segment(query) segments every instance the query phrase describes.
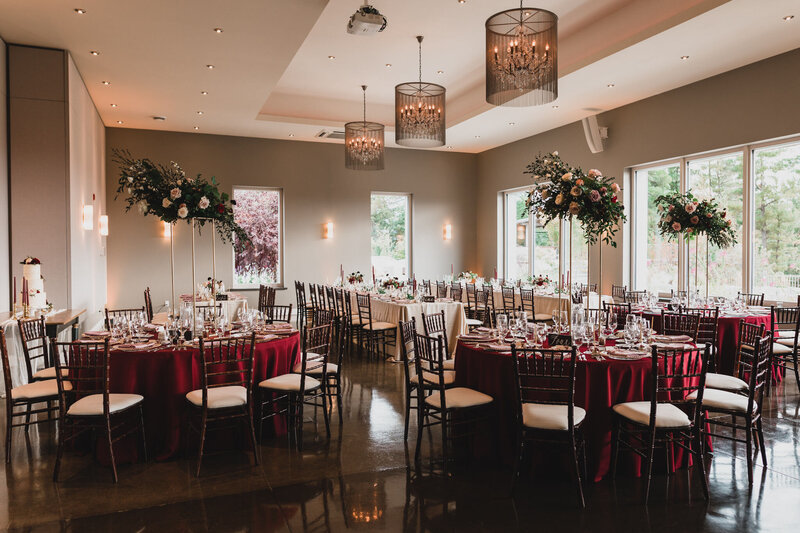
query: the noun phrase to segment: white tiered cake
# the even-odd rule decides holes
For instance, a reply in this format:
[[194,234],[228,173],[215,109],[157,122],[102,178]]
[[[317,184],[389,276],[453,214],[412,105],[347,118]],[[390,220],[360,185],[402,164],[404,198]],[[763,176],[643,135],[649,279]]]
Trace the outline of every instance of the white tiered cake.
[[29,304],[31,308],[38,309],[43,309],[47,307],[47,302],[46,295],[43,284],[44,280],[41,274],[41,263],[27,263],[23,262],[23,278],[27,281],[29,297]]

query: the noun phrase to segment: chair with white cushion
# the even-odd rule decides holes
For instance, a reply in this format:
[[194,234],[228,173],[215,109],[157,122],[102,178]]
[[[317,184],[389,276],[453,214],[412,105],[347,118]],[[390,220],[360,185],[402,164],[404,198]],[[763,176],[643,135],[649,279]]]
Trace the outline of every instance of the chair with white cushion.
[[[775,338],[772,344],[772,367],[783,369],[784,375],[789,369],[793,370],[798,390],[800,390],[800,371],[798,367],[798,339],[800,335],[800,307],[779,307],[771,306],[771,315]],[[770,375],[767,386],[767,391],[770,391],[772,384],[772,376]]]
[[[325,386],[328,403],[327,407],[330,414],[332,414],[333,403],[336,402],[340,424],[343,424],[342,411],[341,377],[344,352],[348,334],[344,322],[344,316],[335,316],[332,310],[320,310],[314,318],[313,326],[332,325],[332,339],[327,361],[323,364],[317,364],[322,357],[321,353],[308,353],[307,374],[318,380],[325,378]],[[298,373],[302,372],[302,361],[294,365],[293,372]]]
[[329,416],[326,401],[326,381],[321,377],[327,364],[331,344],[332,324],[328,323],[305,328],[303,332],[300,367],[294,372],[263,380],[258,384],[259,396],[258,404],[259,438],[262,433],[264,420],[285,413],[288,417],[290,443],[294,440],[298,450],[302,451],[303,441],[304,410],[307,406],[313,408],[315,413],[318,406],[322,408],[327,437],[330,438]]
[[521,309],[526,312],[528,322],[543,322],[551,320],[552,316],[545,313],[536,313],[535,305],[534,290],[521,288],[520,293]]
[[415,356],[414,343],[417,332],[415,320],[413,316],[411,321],[400,321],[400,352],[403,369],[405,400],[404,441],[408,440],[411,410],[419,411],[420,395],[419,383],[415,369]]
[[655,447],[664,447],[669,454],[672,446],[679,446],[690,453],[694,460],[695,469],[700,473],[704,497],[708,500],[708,488],[703,465],[703,449],[701,437],[704,419],[702,406],[706,367],[705,363],[710,349],[660,350],[653,346],[651,356],[651,372],[647,389],[649,400],[619,403],[613,406],[614,420],[612,440],[612,476],[616,476],[619,448],[623,447],[643,458],[643,474],[646,478],[644,500],[648,503]]
[[[443,343],[446,354],[449,352],[449,340],[447,334],[445,310],[437,313],[429,314],[422,313],[423,330],[425,335],[430,336],[441,336],[443,339]],[[446,357],[443,368],[447,371],[454,371],[455,367],[455,360]]]
[[[2,364],[6,393],[6,464],[10,463],[11,457],[11,440],[13,427],[25,427],[26,434],[31,425],[54,421],[58,413],[58,406],[54,404],[58,401],[58,387],[55,379],[31,381],[27,384],[14,387],[12,381],[5,335],[0,328],[0,353],[2,357]],[[15,412],[15,407],[25,407],[25,412]],[[48,413],[47,419],[37,417],[41,413]],[[44,404],[47,406],[36,409],[32,408],[37,404]],[[24,416],[26,420],[15,422],[15,418],[19,418]],[[32,422],[31,415],[38,415]]]
[[580,461],[582,457],[585,470],[585,445],[581,429],[586,413],[584,409],[574,405],[575,375],[577,352],[575,346],[567,350],[545,349],[518,349],[512,344],[516,389],[517,447],[515,456],[512,483],[512,492],[520,475],[520,467],[527,443],[540,442],[565,444],[569,446],[574,468],[573,474],[576,481],[578,500],[581,507],[585,507]]
[[110,392],[108,338],[101,342],[52,342],[51,349],[55,361],[60,413],[59,419],[57,456],[54,469],[53,479],[57,482],[64,449],[68,442],[87,431],[102,430],[106,436],[114,483],[118,480],[113,444],[133,433],[140,432],[145,463],[147,456],[143,410],[143,396],[136,394]]
[[415,363],[416,375],[423,378],[419,380],[420,398],[424,398],[418,411],[418,429],[415,453],[415,460],[419,462],[423,430],[440,424],[442,433],[442,454],[443,472],[447,472],[449,441],[448,435],[453,436],[458,426],[465,426],[488,418],[492,411],[490,407],[494,401],[492,397],[476,390],[465,387],[449,387],[446,382],[445,355],[444,342],[442,336],[429,336],[419,334],[415,335]]
[[[763,467],[767,467],[767,459],[762,427],[762,408],[766,384],[770,370],[770,352],[772,340],[771,332],[767,332],[762,338],[756,339],[752,356],[743,358],[741,363],[749,380],[747,394],[743,395],[728,391],[706,388],[702,400],[703,409],[709,411],[705,421],[710,427],[723,426],[734,431],[721,433],[703,429],[703,434],[711,436],[745,443],[749,484],[753,485],[753,439],[761,453]],[[738,437],[736,431],[743,428],[745,435],[744,439]],[[743,419],[744,423],[739,423],[738,419]]]
[[746,374],[748,365],[741,362],[750,360],[754,351],[754,346],[757,339],[763,337],[765,330],[765,324],[747,323],[743,318],[739,322],[739,333],[732,375],[713,372],[708,372],[706,376],[706,389],[715,389],[746,394],[749,387]]
[[244,423],[250,437],[255,465],[260,464],[253,425],[252,400],[253,358],[255,339],[255,332],[246,337],[230,337],[208,340],[201,338],[199,346],[201,354],[201,388],[187,393],[186,398],[189,413],[188,424],[190,428],[196,430],[200,436],[196,476],[200,475],[206,435],[209,429],[230,429],[230,420],[237,420]]
[[356,297],[358,310],[360,330],[362,335],[362,339],[369,357],[374,355],[377,359],[380,355],[387,356],[387,346],[396,346],[397,325],[392,323],[373,320],[370,294],[365,294],[357,293]]
[[18,320],[18,324],[28,380],[29,383],[34,381],[50,379],[55,379],[55,369],[49,351],[49,339],[46,332],[45,317]]
[[680,312],[692,315],[698,315],[698,330],[695,342],[698,347],[703,348],[706,344],[711,347],[709,355],[709,370],[713,370],[716,368],[717,350],[717,334],[719,314],[719,307],[709,308],[687,308],[683,307]]

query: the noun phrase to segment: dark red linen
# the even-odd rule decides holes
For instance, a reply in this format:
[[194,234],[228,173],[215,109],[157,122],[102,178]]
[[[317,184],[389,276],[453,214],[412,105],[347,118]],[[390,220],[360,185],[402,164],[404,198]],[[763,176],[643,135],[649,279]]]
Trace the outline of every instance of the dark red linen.
[[[613,415],[612,406],[617,403],[649,399],[648,389],[652,363],[650,358],[633,361],[610,360],[597,361],[590,357],[588,361],[578,361],[576,367],[575,404],[585,409],[587,413],[583,426],[586,449],[587,466],[590,480],[599,481],[609,472],[611,457],[611,438]],[[486,351],[459,341],[455,358],[456,386],[468,387],[490,395],[494,398],[496,440],[497,450],[491,453],[491,447],[477,444],[473,447],[473,453],[480,459],[493,459],[504,464],[511,464],[515,453],[516,423],[515,387],[513,361],[509,354]],[[629,453],[620,453],[620,465],[631,465],[638,476],[640,462]],[[672,469],[677,468],[683,460],[682,450],[674,447]]]
[[[187,393],[201,387],[201,374],[202,362],[199,349],[168,349],[156,351],[110,351],[110,391],[117,393],[134,393],[144,396],[145,428],[149,455],[157,460],[166,460],[173,457],[179,452],[185,427],[183,421]],[[257,343],[254,350],[254,386],[265,379],[289,373],[300,360],[300,334],[296,332],[288,337]],[[136,461],[138,435],[134,435],[116,444],[114,450],[117,463]],[[98,459],[107,463],[107,447],[101,443],[98,447]],[[278,433],[286,431],[281,418],[275,417],[275,429]],[[213,433],[209,433],[209,438],[213,439]]]

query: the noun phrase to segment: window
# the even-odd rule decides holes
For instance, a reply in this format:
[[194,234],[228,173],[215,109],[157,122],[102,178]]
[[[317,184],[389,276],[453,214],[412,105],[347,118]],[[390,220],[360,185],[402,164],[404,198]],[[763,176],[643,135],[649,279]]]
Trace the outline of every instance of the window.
[[800,291],[800,209],[800,142],[754,149],[753,154],[753,208],[754,230],[752,235],[753,265],[752,287],[754,292],[764,292],[767,300],[795,301]]
[[388,276],[402,278],[407,278],[410,271],[410,252],[411,248],[410,221],[410,212],[411,196],[407,194],[391,193],[371,193],[371,263],[377,277]]
[[709,277],[708,284],[709,295],[735,298],[738,292],[742,290],[743,250],[742,240],[743,230],[743,195],[744,191],[743,172],[743,152],[687,161],[687,190],[692,192],[699,200],[714,198],[722,209],[726,210],[737,236],[737,244],[726,249],[709,246],[708,265],[706,269],[705,236],[695,239],[690,247],[688,269],[690,287],[704,288],[701,292],[704,296],[706,271]]
[[505,193],[505,200],[505,268],[505,277],[509,279],[518,279],[526,276],[531,273],[530,263],[532,258],[532,250],[531,219],[528,215],[524,214],[527,195],[527,191],[522,190]]
[[252,241],[240,251],[234,250],[234,269],[233,286],[238,289],[257,288],[260,284],[275,285],[282,285],[282,246],[283,242],[282,193],[281,189],[248,187],[234,187],[233,198],[236,203],[233,208],[234,220],[248,233]]
[[635,273],[635,288],[640,290],[647,289],[656,292],[667,292],[678,289],[678,242],[668,242],[660,233],[657,226],[659,217],[654,201],[661,195],[678,192],[680,183],[680,168],[678,163],[660,166],[635,171],[635,193],[633,222],[635,249],[634,269]]

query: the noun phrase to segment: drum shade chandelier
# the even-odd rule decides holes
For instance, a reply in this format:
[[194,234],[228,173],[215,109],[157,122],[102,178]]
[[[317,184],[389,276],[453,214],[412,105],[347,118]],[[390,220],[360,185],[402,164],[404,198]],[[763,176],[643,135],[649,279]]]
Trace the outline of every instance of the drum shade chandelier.
[[362,85],[363,99],[363,121],[349,122],[345,124],[345,167],[354,170],[384,170],[384,124],[366,121],[366,85]]
[[417,82],[408,82],[400,84],[395,87],[395,139],[397,144],[408,147],[425,148],[443,146],[446,141],[445,114],[445,97],[446,89],[440,85],[422,81],[422,59],[421,44],[424,36],[417,36],[419,51],[419,77]]
[[524,8],[521,1],[519,9],[506,10],[495,14],[486,20],[486,101],[493,105],[502,105],[519,107],[541,105],[554,101],[558,95],[557,56],[557,15],[549,11],[535,8]]

